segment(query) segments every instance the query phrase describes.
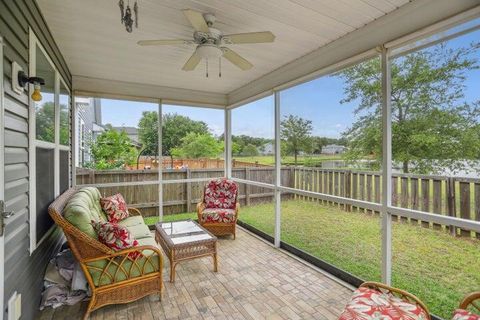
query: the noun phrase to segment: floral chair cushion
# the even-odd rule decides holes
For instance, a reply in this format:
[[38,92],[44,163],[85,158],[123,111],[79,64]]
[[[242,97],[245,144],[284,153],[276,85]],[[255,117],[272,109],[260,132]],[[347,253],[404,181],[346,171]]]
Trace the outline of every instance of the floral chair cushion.
[[469,310],[458,309],[454,311],[454,314],[452,320],[480,320],[480,316],[468,311]]
[[202,223],[231,223],[235,222],[235,209],[231,209],[211,208],[206,208],[202,213]]
[[375,320],[379,319],[386,320],[423,320],[428,319],[426,312],[419,305],[405,301],[400,298],[388,293],[369,288],[361,287],[355,291],[351,300],[347,305],[343,312],[340,316],[339,320]]
[[123,197],[120,193],[104,198],[100,198],[100,203],[102,208],[106,214],[109,222],[116,223],[128,217],[129,213],[127,207],[127,205]]
[[[138,241],[133,238],[128,230],[124,227],[115,223],[98,221],[91,221],[93,227],[97,234],[99,241],[109,247],[116,251],[120,251],[120,250],[138,246]],[[142,254],[139,252],[133,252],[129,254],[129,258],[135,259]]]
[[235,209],[237,200],[238,188],[236,183],[230,180],[223,178],[210,181],[205,188],[204,195],[205,208],[212,208]]

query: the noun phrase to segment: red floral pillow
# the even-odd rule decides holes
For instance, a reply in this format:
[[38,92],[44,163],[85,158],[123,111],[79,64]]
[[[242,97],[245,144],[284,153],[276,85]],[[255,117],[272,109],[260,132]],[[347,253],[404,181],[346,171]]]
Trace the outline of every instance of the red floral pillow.
[[452,320],[480,320],[480,315],[477,315],[470,312],[466,310],[460,309],[456,309],[458,310],[455,310]]
[[[116,251],[120,251],[120,250],[138,246],[138,241],[133,238],[128,230],[124,227],[114,223],[106,222],[96,222],[92,220],[91,223],[98,236],[98,240],[102,243]],[[136,259],[142,253],[138,252],[133,252],[129,254],[129,258]]]
[[100,203],[102,208],[107,215],[108,221],[113,223],[117,223],[122,220],[129,216],[129,211],[128,213],[127,205],[123,197],[120,193],[115,194],[109,197],[103,198],[100,199]]

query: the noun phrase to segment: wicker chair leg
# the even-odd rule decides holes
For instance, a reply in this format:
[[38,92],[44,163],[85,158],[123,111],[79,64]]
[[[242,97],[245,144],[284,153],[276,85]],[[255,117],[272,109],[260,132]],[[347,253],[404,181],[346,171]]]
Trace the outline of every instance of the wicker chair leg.
[[88,320],[90,313],[89,311],[86,311],[84,315],[83,320]]
[[88,320],[90,314],[95,305],[96,301],[96,296],[94,292],[92,292],[92,295],[90,299],[89,303],[87,307],[87,309],[84,315],[83,320]]

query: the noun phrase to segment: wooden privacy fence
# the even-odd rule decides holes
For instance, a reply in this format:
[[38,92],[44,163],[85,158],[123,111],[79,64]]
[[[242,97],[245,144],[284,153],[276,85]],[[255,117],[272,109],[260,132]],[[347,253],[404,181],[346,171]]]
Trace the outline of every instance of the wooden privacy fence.
[[[392,205],[398,207],[424,211],[430,213],[480,221],[480,179],[429,175],[403,174],[392,174]],[[296,167],[294,176],[294,188],[377,203],[381,203],[382,197],[382,178],[380,172],[308,168],[302,168]],[[453,234],[465,236],[475,236],[480,239],[480,234],[475,234],[471,231],[449,226],[444,226],[414,219],[409,219],[399,216],[398,220],[436,229],[447,229]],[[312,198],[296,195],[294,198],[318,201],[324,204],[336,205],[345,210],[352,211],[372,212],[363,208],[355,207],[323,201]]]
[[[196,205],[202,198],[205,182],[183,182],[163,184],[163,206],[164,214],[170,214],[194,211]],[[94,170],[77,168],[76,185],[91,184],[114,183],[144,181],[158,181],[158,170]],[[145,216],[153,216],[158,215],[158,184],[151,185],[103,187],[98,188],[103,195],[109,195],[119,192],[124,196],[127,202],[135,207],[140,208]],[[163,180],[175,180],[223,177],[224,169],[165,169],[162,173]],[[239,184],[239,198],[242,205],[252,205],[272,201],[274,194],[271,189],[243,184]],[[274,180],[274,169],[270,167],[234,168],[231,174],[237,178],[258,181],[272,184]],[[289,169],[284,169],[282,175],[283,182],[294,181],[290,176],[295,172]]]
[[[208,158],[188,159],[183,159],[166,157],[162,157],[162,169],[178,169],[182,168],[195,169],[220,169],[224,168],[224,159],[219,158],[215,159]],[[141,156],[138,160],[138,164],[134,164],[127,167],[128,170],[142,170],[148,167],[148,169],[158,169],[158,165],[159,161],[157,161],[156,157],[150,156]],[[254,162],[246,162],[233,159],[232,162],[232,167],[236,168],[245,167],[268,167],[272,168],[272,166],[258,163],[258,161]]]
[[[431,213],[480,221],[480,179],[428,175],[394,174],[392,178],[392,205]],[[382,178],[380,172],[295,167],[283,167],[281,181],[283,186],[377,203],[381,203],[382,194],[381,189]],[[196,203],[201,200],[205,182],[183,182],[163,185],[163,206],[165,214],[194,211]],[[158,170],[95,170],[77,169],[77,185],[142,181],[158,181]],[[128,202],[142,209],[146,216],[158,215],[158,184],[151,185],[110,187],[99,188],[103,194],[108,195],[118,192],[122,193]],[[163,173],[163,180],[175,180],[220,177],[224,175],[223,169],[165,169]],[[272,201],[274,192],[270,189],[251,185],[240,184],[239,192],[241,205],[251,205]],[[274,180],[274,167],[245,167],[232,169],[232,176],[236,178],[273,184]],[[475,236],[480,238],[480,234],[474,234],[470,231],[397,216],[398,220],[431,228],[447,230],[453,234],[465,236]],[[348,211],[372,212],[363,208],[350,206],[298,195],[284,194],[284,198],[292,198],[315,201],[325,204],[337,206]]]

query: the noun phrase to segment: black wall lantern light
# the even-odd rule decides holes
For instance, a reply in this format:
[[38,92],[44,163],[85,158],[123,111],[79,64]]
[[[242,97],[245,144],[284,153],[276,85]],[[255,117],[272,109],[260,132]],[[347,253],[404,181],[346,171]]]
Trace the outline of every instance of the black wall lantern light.
[[42,97],[40,90],[42,85],[45,85],[45,80],[40,77],[28,77],[19,64],[15,62],[12,62],[12,88],[16,93],[21,94],[23,93],[28,84],[33,84],[34,90],[31,96],[33,101],[41,101]]
[[18,82],[21,87],[25,88],[25,86],[29,83],[34,85],[34,90],[31,96],[32,100],[35,101],[41,101],[42,97],[41,92],[40,94],[41,85],[45,85],[45,81],[43,78],[39,77],[29,77],[23,72],[25,71],[19,71],[18,74]]

